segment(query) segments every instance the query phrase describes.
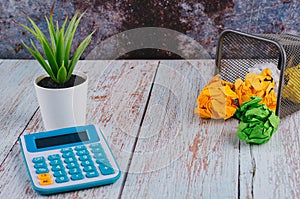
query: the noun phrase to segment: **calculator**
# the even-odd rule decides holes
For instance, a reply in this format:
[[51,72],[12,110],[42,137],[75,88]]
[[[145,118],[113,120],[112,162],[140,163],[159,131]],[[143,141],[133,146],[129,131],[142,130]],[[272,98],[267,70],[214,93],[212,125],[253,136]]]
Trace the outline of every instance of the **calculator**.
[[71,127],[55,130],[25,135],[20,136],[20,144],[25,163],[33,188],[40,194],[50,194],[88,188],[98,186],[114,183],[120,176],[121,172],[109,146],[108,145],[100,129],[96,128],[95,125],[87,125],[83,126]]

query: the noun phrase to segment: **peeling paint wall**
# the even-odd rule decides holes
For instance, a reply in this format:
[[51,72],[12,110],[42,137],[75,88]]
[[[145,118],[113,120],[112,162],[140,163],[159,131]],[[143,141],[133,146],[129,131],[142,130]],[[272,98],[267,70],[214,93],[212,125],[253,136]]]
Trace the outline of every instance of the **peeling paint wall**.
[[[54,17],[55,20],[63,21],[66,14],[71,16],[78,10],[83,10],[87,9],[87,12],[78,28],[78,33],[76,34],[74,46],[78,45],[82,38],[95,29],[97,30],[94,36],[91,44],[85,52],[82,57],[83,58],[96,46],[106,39],[114,35],[130,29],[144,27],[159,27],[166,28],[178,31],[191,37],[204,47],[211,57],[215,56],[217,40],[220,33],[226,28],[230,28],[251,33],[288,33],[300,36],[300,0],[276,0],[272,1],[262,0],[192,0],[188,1],[172,0],[163,1],[153,0],[106,0],[80,1],[82,0],[61,1],[57,0],[56,3]],[[43,16],[48,15],[53,1],[15,0],[1,0],[0,5],[0,58],[31,58],[31,56],[21,44],[20,39],[28,43],[31,35],[13,23],[12,19],[22,23],[28,24],[22,12],[23,11],[30,15],[43,31],[47,30],[46,22]],[[157,49],[141,49],[124,54],[121,58],[139,59],[140,58],[180,58],[180,56],[173,53]]]

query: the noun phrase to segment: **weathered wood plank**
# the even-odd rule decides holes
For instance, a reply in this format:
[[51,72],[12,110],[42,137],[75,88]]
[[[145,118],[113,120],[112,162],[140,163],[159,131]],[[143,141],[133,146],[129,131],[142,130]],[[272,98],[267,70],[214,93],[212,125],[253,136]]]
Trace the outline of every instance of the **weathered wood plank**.
[[207,82],[213,77],[214,71],[214,62],[202,60],[201,62],[193,61],[161,61],[145,117],[139,137],[123,192],[122,198],[238,198],[238,173],[239,151],[239,142],[236,135],[237,131],[238,121],[231,119],[225,122],[220,120],[205,120],[198,117],[194,112],[197,97],[200,91]]
[[22,132],[32,116],[37,109],[38,105],[37,100],[35,96],[33,82],[35,77],[36,77],[43,72],[41,68],[36,61],[30,60],[23,60],[19,61],[15,60],[0,60],[0,70],[1,78],[0,91],[1,95],[0,106],[0,137],[1,135],[0,144],[0,164],[1,164],[11,149],[13,145],[17,140],[18,137]]
[[[118,198],[119,194],[124,182],[124,173],[126,172],[137,134],[139,126],[146,103],[151,85],[159,61],[136,61],[132,62],[126,61],[81,61],[78,68],[89,75],[89,84],[87,112],[87,123],[94,123],[100,126],[108,141],[114,153],[123,173],[118,181],[113,185],[61,194],[52,196],[49,198]],[[9,195],[16,198],[38,198],[40,197],[32,188],[21,156],[18,144],[16,144],[6,160],[0,168],[0,185],[1,189],[0,198]],[[24,133],[31,133],[44,130],[39,110],[38,110],[27,127]]]
[[253,191],[252,193],[253,187],[252,188],[253,183],[253,176],[255,173],[255,161],[253,158],[252,152],[251,145],[246,143],[242,141],[240,141],[240,146],[239,171],[239,186],[240,198],[244,198],[251,199],[253,198]]
[[266,144],[257,146],[255,145],[252,146],[252,154],[255,164],[252,188],[253,186],[253,198],[279,198],[277,199],[286,198],[299,198],[300,194],[300,130],[299,126],[300,120],[300,113],[299,111],[282,119],[278,131],[273,136],[271,140]]

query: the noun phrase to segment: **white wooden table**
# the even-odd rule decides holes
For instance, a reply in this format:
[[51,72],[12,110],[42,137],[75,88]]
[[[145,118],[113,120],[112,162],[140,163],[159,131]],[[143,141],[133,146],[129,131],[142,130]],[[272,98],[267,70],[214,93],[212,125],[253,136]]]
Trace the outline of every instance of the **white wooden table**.
[[[122,171],[120,179],[115,183],[111,185],[66,193],[51,195],[49,198],[234,198],[300,198],[300,111],[282,119],[278,130],[267,144],[259,145],[249,145],[237,139],[237,132],[238,120],[230,119],[225,122],[220,120],[204,120],[195,115],[196,99],[200,91],[214,74],[214,60],[181,61],[175,60],[150,60],[133,60],[131,61],[80,61],[78,68],[89,75],[89,85],[87,111],[87,123],[95,123],[102,129],[114,153]],[[37,62],[30,60],[0,60],[0,97],[0,198],[43,198],[32,189],[23,160],[18,139],[20,135],[37,132],[44,129],[33,85],[34,78],[43,72]]]

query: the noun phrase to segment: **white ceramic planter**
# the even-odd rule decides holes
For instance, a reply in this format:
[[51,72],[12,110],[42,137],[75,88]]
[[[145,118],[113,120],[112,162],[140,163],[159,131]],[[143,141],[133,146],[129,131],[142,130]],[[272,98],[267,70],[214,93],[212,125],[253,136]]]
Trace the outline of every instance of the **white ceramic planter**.
[[72,74],[79,75],[86,80],[82,83],[73,87],[57,89],[45,88],[38,86],[37,83],[48,75],[42,75],[37,78],[34,83],[38,101],[39,103],[43,121],[46,130],[50,130],[67,127],[85,125],[87,93],[88,79],[86,74],[79,72],[75,72]]

